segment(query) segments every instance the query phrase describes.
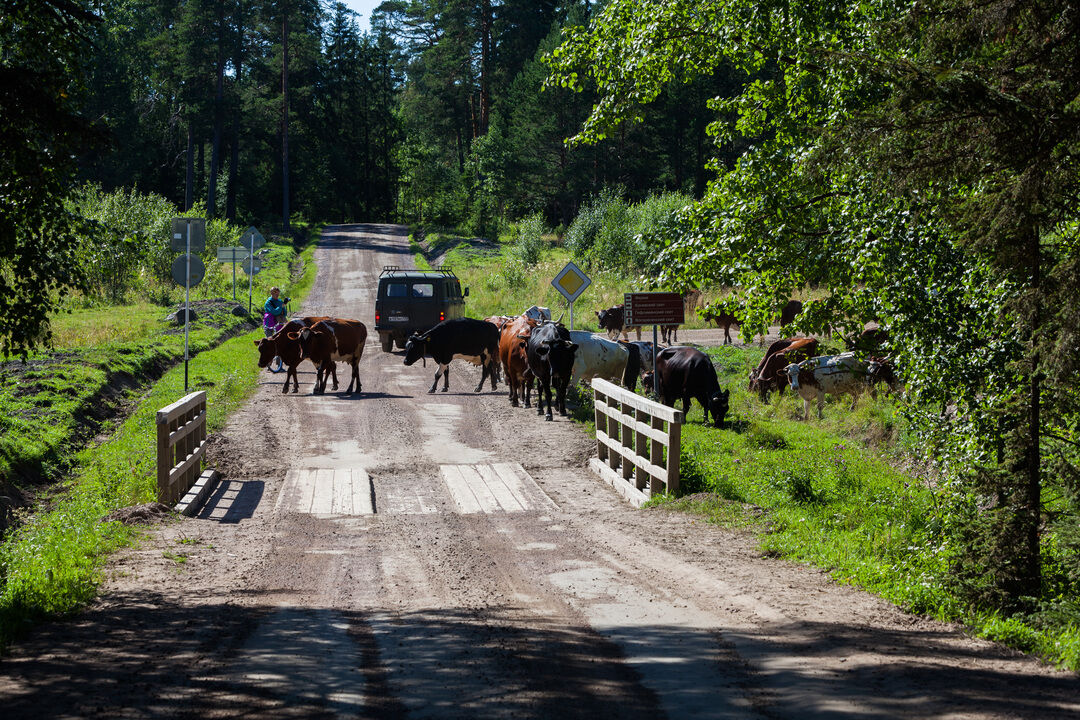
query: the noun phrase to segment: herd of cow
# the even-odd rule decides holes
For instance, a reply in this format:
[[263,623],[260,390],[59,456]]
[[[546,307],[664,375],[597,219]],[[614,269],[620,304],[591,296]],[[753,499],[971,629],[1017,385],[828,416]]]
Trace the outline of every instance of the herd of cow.
[[[494,316],[482,320],[460,318],[444,321],[426,332],[413,334],[406,342],[404,364],[410,366],[431,357],[438,367],[428,393],[434,393],[442,377],[444,393],[449,390],[449,367],[453,359],[463,359],[483,368],[476,393],[488,379],[494,391],[501,372],[508,386],[511,406],[532,406],[532,383],[536,383],[536,411],[552,421],[554,408],[566,416],[566,391],[571,384],[602,377],[635,391],[639,379],[649,388],[656,382],[661,402],[672,407],[681,398],[686,413],[695,398],[716,427],[722,426],[728,407],[729,391],[721,388],[709,356],[692,347],[674,346],[656,349],[651,342],[629,341],[618,308],[597,312],[602,328],[615,335],[569,330],[560,322],[552,320],[549,310],[534,306],[519,316]],[[812,400],[816,400],[820,419],[826,393],[858,395],[880,381],[895,389],[899,384],[888,362],[881,359],[859,360],[854,351],[832,356],[818,356],[818,339],[794,338],[775,341],[750,376],[749,388],[765,401],[772,390],[782,393],[788,384],[804,399],[804,419],[808,419]],[[304,360],[311,360],[317,370],[314,394],[324,393],[329,378],[337,391],[336,362],[348,362],[353,372],[347,392],[362,392],[358,367],[368,335],[361,321],[326,317],[306,317],[292,320],[270,337],[255,341],[260,353],[259,367],[267,368],[276,356],[288,367],[282,392],[288,392],[291,378],[294,393],[298,391],[297,366]],[[878,343],[884,338],[883,330],[867,330],[859,340]],[[619,332],[627,339],[619,342]]]

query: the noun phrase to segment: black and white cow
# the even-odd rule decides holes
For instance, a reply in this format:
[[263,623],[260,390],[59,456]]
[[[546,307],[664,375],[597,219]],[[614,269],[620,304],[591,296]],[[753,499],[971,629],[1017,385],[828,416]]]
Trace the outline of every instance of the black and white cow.
[[817,356],[801,362],[787,365],[782,371],[791,385],[804,401],[803,419],[808,421],[811,401],[817,399],[818,419],[822,419],[825,394],[852,394],[854,403],[861,393],[870,389],[868,363],[857,359],[853,352],[832,356]]
[[[659,378],[660,398],[664,404],[674,408],[676,399],[682,398],[684,415],[688,415],[692,399],[696,399],[703,406],[706,423],[711,413],[716,428],[722,425],[728,409],[729,391],[720,389],[716,372],[707,355],[694,347],[674,346],[657,351],[654,362],[655,372]],[[652,376],[646,375],[646,387],[652,387]]]
[[545,399],[547,404],[546,420],[551,421],[553,417],[551,387],[555,386],[560,415],[566,416],[566,390],[571,378],[577,345],[571,341],[569,331],[559,323],[547,321],[540,324],[533,328],[527,340],[526,350],[529,368],[536,379],[537,387],[537,414],[543,414]]
[[500,333],[496,325],[486,321],[469,318],[455,318],[440,323],[425,333],[411,335],[406,343],[404,364],[409,367],[417,361],[430,356],[438,365],[434,381],[428,392],[434,394],[440,375],[444,380],[442,392],[448,392],[449,363],[454,359],[463,359],[482,367],[481,379],[474,391],[480,392],[485,379],[490,376],[492,390],[496,389],[499,354],[498,350]]

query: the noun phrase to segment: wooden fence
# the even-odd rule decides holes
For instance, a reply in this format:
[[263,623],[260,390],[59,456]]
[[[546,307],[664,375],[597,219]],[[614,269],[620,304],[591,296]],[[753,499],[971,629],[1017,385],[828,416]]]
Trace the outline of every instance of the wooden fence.
[[185,496],[201,475],[201,463],[206,447],[206,393],[201,391],[187,395],[179,401],[157,411],[156,417],[157,435],[157,479],[158,501],[172,505]]
[[595,379],[591,382],[595,400],[595,419],[598,457],[591,460],[591,467],[638,507],[656,493],[677,491],[679,482],[681,429],[684,419],[682,412],[653,401],[604,380]]

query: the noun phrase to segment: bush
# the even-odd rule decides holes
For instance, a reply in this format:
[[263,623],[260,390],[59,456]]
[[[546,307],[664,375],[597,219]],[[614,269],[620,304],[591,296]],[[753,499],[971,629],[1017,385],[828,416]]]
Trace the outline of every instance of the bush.
[[522,220],[514,229],[514,239],[510,255],[526,267],[531,267],[540,261],[544,244],[542,237],[545,230],[543,215],[538,212]]

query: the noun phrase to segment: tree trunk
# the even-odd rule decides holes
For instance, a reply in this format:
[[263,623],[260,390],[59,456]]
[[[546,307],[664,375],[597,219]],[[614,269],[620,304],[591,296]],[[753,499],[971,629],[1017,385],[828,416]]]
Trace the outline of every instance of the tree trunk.
[[225,55],[223,44],[225,19],[224,14],[224,0],[218,0],[218,27],[216,67],[216,85],[213,111],[214,121],[211,150],[210,173],[208,180],[207,205],[207,217],[214,217],[216,213],[217,176],[220,170],[220,158],[224,119],[223,114]]
[[290,236],[289,180],[288,134],[289,116],[289,103],[288,80],[289,69],[288,48],[288,7],[286,6],[283,18],[283,26],[282,95],[283,99],[282,116],[282,205],[283,231],[286,237]]
[[187,136],[185,194],[185,199],[184,208],[185,212],[191,209],[193,205],[194,189],[194,131],[190,120],[189,119],[187,130]]
[[227,219],[235,222],[238,173],[240,134],[240,88],[242,73],[243,43],[244,33],[244,4],[242,0],[237,3],[236,22],[236,41],[233,61],[235,72],[234,84],[236,100],[236,106],[233,113],[232,134],[230,149],[230,160],[225,213]]
[[479,135],[485,135],[488,129],[490,112],[490,76],[491,34],[491,5],[490,0],[481,0],[480,27],[481,52],[480,75],[480,97],[479,120]]
[[1039,233],[1037,229],[1032,231],[1029,247],[1032,259],[1032,289],[1033,295],[1031,328],[1032,340],[1030,377],[1029,381],[1028,448],[1026,488],[1024,501],[1026,556],[1023,560],[1025,589],[1027,594],[1039,598],[1041,587],[1041,564],[1039,534],[1041,515],[1041,423],[1040,411],[1041,397],[1041,379],[1040,356],[1037,346],[1037,340],[1041,326],[1041,265]]

